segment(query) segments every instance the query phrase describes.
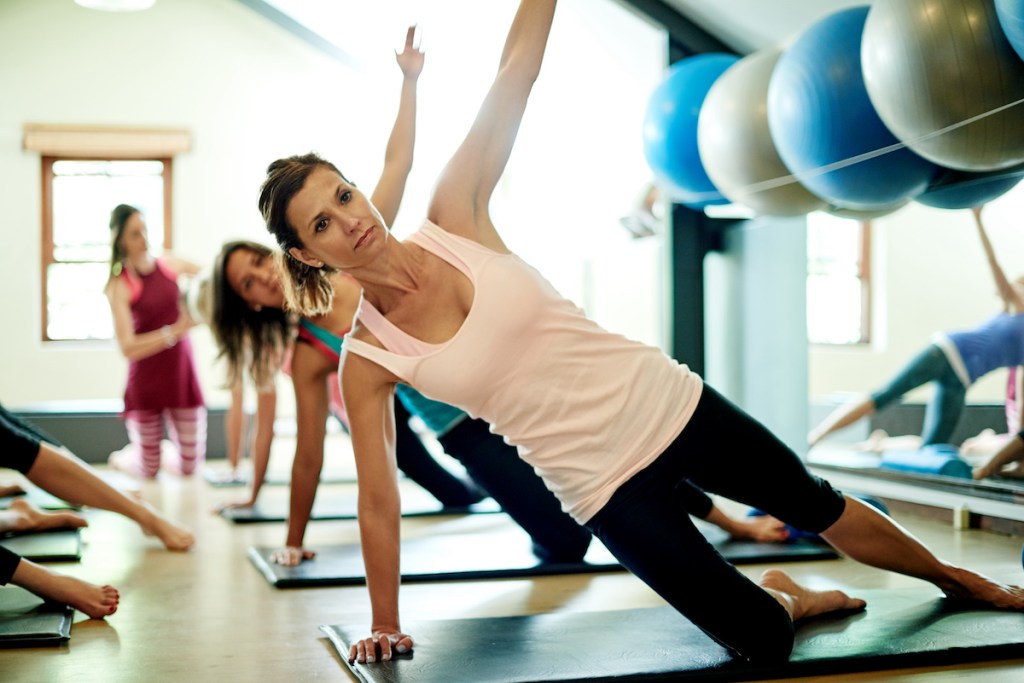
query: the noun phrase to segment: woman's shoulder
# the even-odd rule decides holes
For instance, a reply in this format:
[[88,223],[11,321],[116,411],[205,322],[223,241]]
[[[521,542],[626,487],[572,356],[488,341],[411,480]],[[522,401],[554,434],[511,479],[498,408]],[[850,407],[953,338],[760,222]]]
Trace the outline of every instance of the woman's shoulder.
[[[439,223],[427,218],[423,223],[419,231],[411,235],[406,242],[422,247],[422,242],[429,241],[450,248],[464,248],[482,253],[506,255],[512,253],[497,236],[494,231],[479,233],[471,231],[449,229],[451,225]],[[493,235],[493,239],[487,239],[487,235]]]

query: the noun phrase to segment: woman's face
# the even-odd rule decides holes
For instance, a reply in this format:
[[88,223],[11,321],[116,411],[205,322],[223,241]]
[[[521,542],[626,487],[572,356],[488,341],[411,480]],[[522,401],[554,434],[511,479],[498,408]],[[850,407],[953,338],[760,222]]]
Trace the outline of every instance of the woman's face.
[[146,226],[141,214],[136,212],[127,219],[120,240],[121,251],[125,259],[132,260],[144,256],[148,251],[148,239]]
[[270,256],[246,247],[240,247],[231,253],[225,265],[225,279],[234,292],[240,296],[251,309],[258,310],[264,307],[282,309],[285,303],[279,276]]
[[293,248],[290,255],[313,266],[327,265],[345,271],[370,262],[384,246],[388,237],[388,229],[382,217],[369,199],[359,190],[328,168],[319,167],[309,175],[301,190],[291,199],[286,210],[286,217],[306,248],[300,250]]

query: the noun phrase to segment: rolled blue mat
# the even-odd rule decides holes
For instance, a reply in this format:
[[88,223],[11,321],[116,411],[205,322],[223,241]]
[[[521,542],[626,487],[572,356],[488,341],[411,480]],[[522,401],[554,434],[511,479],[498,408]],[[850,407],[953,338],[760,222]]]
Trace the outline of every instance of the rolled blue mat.
[[882,453],[880,464],[880,468],[884,469],[927,474],[934,474],[953,477],[972,479],[972,469],[970,465],[959,457],[957,449],[953,446],[940,445],[925,447],[919,450],[887,450]]
[[[807,540],[822,543],[826,543],[818,534],[811,532],[798,529],[786,523],[785,528],[788,532],[787,541]],[[889,510],[885,503],[879,499],[862,493],[849,492],[849,495],[859,499],[877,509],[884,514],[889,515]],[[747,513],[747,517],[764,516],[768,513],[752,507]]]

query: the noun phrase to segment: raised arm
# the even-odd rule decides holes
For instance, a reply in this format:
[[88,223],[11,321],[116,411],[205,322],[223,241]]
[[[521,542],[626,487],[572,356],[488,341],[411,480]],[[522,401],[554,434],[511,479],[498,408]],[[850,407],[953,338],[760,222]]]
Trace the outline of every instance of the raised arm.
[[1004,303],[1004,310],[1015,312],[1024,311],[1024,298],[1006,277],[998,262],[993,248],[988,238],[981,216],[983,206],[972,207],[972,212],[981,242],[994,279],[998,292]]
[[417,103],[417,84],[424,62],[424,55],[414,44],[416,26],[408,28],[404,50],[396,55],[396,60],[403,73],[399,109],[385,152],[384,168],[371,197],[372,202],[380,212],[386,224],[390,227],[396,218],[406,186],[406,182],[412,166],[415,142],[415,127]]
[[391,659],[392,649],[402,654],[412,649],[412,638],[401,632],[398,605],[399,584],[400,502],[397,478],[394,405],[394,381],[383,368],[362,357],[349,353],[342,366],[342,389],[344,402],[348,409],[359,484],[358,517],[362,550],[372,611],[371,636],[354,643],[349,652],[349,661],[385,661]]
[[497,73],[468,134],[443,171],[437,183],[428,213],[428,218],[450,232],[472,239],[496,250],[507,251],[489,217],[489,202],[510,156],[532,87],[539,74],[554,14],[556,0],[522,0],[508,34]]

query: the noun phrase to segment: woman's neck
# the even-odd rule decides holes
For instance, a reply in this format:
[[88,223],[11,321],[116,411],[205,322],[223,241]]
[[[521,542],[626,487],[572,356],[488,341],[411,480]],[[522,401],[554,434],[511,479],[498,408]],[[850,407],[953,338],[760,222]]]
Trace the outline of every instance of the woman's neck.
[[156,268],[155,259],[147,252],[137,257],[132,257],[125,260],[128,266],[139,275],[146,275],[152,272]]
[[383,313],[399,303],[409,294],[418,291],[428,274],[424,250],[417,245],[402,243],[392,239],[386,257],[375,262],[371,268],[350,272],[363,288],[363,294],[370,303]]

